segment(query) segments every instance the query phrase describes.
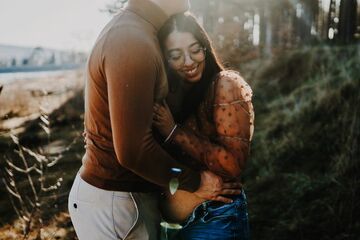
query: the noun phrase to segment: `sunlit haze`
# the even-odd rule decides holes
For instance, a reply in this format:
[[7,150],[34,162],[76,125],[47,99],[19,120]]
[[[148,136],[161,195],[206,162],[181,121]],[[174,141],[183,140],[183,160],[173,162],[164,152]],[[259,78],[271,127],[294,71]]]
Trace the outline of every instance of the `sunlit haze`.
[[110,18],[108,14],[99,10],[104,8],[107,4],[113,2],[110,0],[18,0],[0,0],[0,44],[33,47],[39,46],[58,49],[71,50],[89,51],[98,34]]

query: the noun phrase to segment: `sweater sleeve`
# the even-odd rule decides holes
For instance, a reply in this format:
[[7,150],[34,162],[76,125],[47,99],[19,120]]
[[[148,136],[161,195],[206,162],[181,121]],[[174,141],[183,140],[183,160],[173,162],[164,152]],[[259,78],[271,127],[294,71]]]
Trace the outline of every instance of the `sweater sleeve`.
[[152,121],[154,98],[154,90],[158,74],[158,66],[156,58],[157,50],[152,42],[144,40],[143,33],[132,31],[131,34],[124,35],[116,34],[109,34],[108,38],[104,45],[103,54],[103,68],[107,83],[109,107],[113,141],[116,155],[120,164],[131,171],[149,181],[163,187],[168,187],[170,180],[174,177],[171,170],[173,168],[178,168],[182,170],[180,175],[177,176],[179,181],[179,189],[181,189],[192,192],[196,191],[200,183],[200,174],[181,164],[175,160],[163,150],[155,140],[152,133]]
[[178,129],[173,139],[181,148],[195,159],[199,160],[209,169],[219,175],[229,178],[237,178],[241,173],[244,167],[249,153],[250,143],[253,131],[254,113],[251,101],[252,92],[249,86],[239,75],[234,72],[227,72],[220,75],[215,84],[215,95],[212,103],[214,124],[216,124],[217,137],[216,141],[207,138],[193,131],[189,128],[183,127]]

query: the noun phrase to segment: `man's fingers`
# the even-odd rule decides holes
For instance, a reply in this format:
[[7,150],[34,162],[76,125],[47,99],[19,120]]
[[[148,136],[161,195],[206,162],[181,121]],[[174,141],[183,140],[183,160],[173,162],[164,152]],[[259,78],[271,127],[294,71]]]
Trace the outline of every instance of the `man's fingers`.
[[242,189],[242,184],[239,182],[230,182],[226,183],[223,183],[223,184],[222,188],[225,189]]
[[237,189],[224,189],[219,193],[222,195],[237,195],[241,194],[241,190]]
[[218,196],[213,200],[222,202],[227,203],[231,203],[234,201],[232,199],[221,196]]

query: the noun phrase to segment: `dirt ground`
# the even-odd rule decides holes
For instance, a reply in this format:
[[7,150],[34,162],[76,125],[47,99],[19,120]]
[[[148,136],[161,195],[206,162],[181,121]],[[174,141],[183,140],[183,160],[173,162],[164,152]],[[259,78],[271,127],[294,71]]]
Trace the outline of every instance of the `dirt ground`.
[[27,121],[33,120],[39,117],[41,113],[49,114],[63,104],[84,86],[84,76],[81,70],[77,71],[68,71],[53,77],[42,77],[26,79],[21,79],[9,81],[0,81],[0,86],[2,86],[2,90],[0,94],[0,132],[6,132],[11,130],[17,133],[21,132],[21,126]]
[[[72,110],[79,120],[81,114],[80,109],[74,110],[69,101],[77,94],[76,98],[81,98],[80,93],[84,86],[84,73],[80,71],[69,71],[58,74],[55,76],[44,76],[26,79],[13,79],[10,81],[2,81],[0,76],[0,104],[0,158],[9,153],[8,144],[10,133],[16,135],[22,135],[30,142],[41,144],[37,139],[41,139],[37,129],[29,128],[32,122],[36,122],[42,114],[54,118],[59,119],[70,116]],[[35,239],[40,235],[42,239],[77,239],[68,214],[64,206],[66,197],[63,196],[59,201],[58,211],[51,211],[56,213],[41,227],[34,227],[41,232],[30,232],[27,239]],[[75,137],[81,127],[81,121],[77,120],[73,120],[73,122],[66,122],[55,126],[52,134],[53,138],[50,144],[42,146],[48,153],[59,151],[69,142]],[[55,176],[64,178],[64,185],[60,190],[62,195],[65,196],[67,191],[71,184],[74,175],[81,161],[81,156],[79,148],[81,148],[81,142],[77,148],[73,149],[67,153],[59,164],[58,169],[53,170]],[[13,239],[23,239],[22,224],[20,220],[9,221],[4,216],[0,216],[0,239],[8,240]],[[9,215],[15,213],[10,203],[8,195],[5,191],[1,181],[0,200],[1,208],[0,213]],[[0,179],[2,174],[1,168]],[[1,164],[3,159],[0,159]]]

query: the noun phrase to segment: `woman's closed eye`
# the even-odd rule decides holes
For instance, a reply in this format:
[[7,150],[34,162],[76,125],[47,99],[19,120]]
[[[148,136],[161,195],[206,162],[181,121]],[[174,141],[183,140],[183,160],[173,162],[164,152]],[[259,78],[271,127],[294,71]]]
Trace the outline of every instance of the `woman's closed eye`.
[[196,54],[201,52],[203,49],[200,45],[195,45],[197,46],[194,46],[189,49],[190,53]]
[[172,54],[174,55],[170,55],[169,58],[170,59],[174,61],[179,60],[182,58],[182,54]]
[[197,54],[201,52],[202,50],[202,48],[199,48],[191,50],[192,55],[193,54]]
[[192,46],[189,47],[189,51],[193,53],[197,52],[201,52],[199,51],[203,50],[203,48],[200,43],[197,42],[190,45]]

